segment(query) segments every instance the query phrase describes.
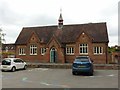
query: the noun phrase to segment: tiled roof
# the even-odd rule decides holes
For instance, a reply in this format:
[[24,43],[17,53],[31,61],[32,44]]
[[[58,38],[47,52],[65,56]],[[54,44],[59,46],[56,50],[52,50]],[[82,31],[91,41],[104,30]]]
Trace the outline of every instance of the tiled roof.
[[109,42],[108,37],[107,28],[106,23],[89,23],[87,24],[81,24],[65,25],[63,26],[62,30],[59,30],[57,25],[55,26],[50,26],[34,27],[29,27],[23,28],[20,34],[17,39],[15,44],[26,44],[28,41],[30,37],[33,32],[36,33],[36,34],[41,42],[41,39],[43,43],[48,43],[50,39],[53,35],[55,35],[57,39],[61,44],[66,43],[72,43],[76,42],[76,40],[80,35],[83,31],[84,32],[91,37],[93,41],[91,42]]

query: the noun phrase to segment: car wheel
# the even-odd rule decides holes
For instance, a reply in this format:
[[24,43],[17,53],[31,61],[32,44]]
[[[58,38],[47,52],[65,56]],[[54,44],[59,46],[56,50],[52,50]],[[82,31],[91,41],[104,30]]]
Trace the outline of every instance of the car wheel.
[[93,72],[91,72],[90,71],[89,76],[93,76]]
[[27,65],[25,65],[23,69],[26,70],[27,69]]
[[4,72],[4,70],[0,70],[3,72]]
[[76,75],[76,73],[74,72],[71,73],[74,75]]
[[11,71],[14,72],[16,71],[16,68],[14,67],[12,67]]

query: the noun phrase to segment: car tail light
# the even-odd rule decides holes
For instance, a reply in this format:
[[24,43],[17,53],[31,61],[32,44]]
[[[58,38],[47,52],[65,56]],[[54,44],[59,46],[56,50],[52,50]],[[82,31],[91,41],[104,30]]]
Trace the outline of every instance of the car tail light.
[[87,67],[91,67],[91,63],[87,63]]
[[73,63],[73,67],[77,67],[78,66],[77,63]]

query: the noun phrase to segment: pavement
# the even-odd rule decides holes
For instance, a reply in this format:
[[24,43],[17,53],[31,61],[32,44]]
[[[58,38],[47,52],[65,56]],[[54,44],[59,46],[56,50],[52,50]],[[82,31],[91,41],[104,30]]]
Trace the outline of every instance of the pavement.
[[41,68],[32,68],[25,70],[21,70],[14,72],[2,72],[0,79],[2,79],[2,88],[118,88],[118,70],[95,70],[94,74],[93,76],[79,75],[75,75],[77,76],[72,75],[72,73],[71,69],[59,69]]

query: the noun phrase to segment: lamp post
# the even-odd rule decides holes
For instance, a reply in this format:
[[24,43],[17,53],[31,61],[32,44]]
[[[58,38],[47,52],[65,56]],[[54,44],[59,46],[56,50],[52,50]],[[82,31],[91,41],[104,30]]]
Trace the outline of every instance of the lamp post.
[[2,59],[2,48],[3,40],[5,42],[4,36],[7,35],[1,31],[3,30],[1,28],[0,31],[0,63]]

